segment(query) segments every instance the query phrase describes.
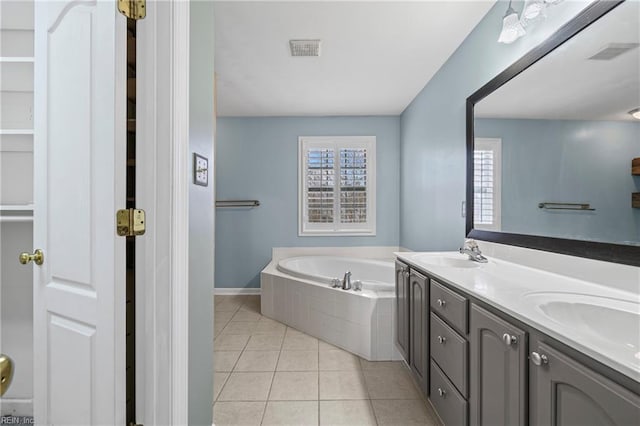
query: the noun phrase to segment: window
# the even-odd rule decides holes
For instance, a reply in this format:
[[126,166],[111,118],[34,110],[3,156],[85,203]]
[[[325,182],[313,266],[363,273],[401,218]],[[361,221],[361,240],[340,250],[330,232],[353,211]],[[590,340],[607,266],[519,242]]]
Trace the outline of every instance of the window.
[[375,137],[299,137],[299,236],[317,235],[375,235],[376,230],[375,213]]
[[476,138],[474,148],[474,228],[489,230],[501,230],[501,139]]

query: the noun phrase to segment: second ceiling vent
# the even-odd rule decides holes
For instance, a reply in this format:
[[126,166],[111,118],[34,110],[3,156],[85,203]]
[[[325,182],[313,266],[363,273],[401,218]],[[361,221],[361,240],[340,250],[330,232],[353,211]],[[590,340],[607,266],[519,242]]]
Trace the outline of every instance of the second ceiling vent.
[[289,41],[291,56],[296,57],[316,57],[320,56],[320,50],[321,40],[317,39],[310,40],[291,40]]

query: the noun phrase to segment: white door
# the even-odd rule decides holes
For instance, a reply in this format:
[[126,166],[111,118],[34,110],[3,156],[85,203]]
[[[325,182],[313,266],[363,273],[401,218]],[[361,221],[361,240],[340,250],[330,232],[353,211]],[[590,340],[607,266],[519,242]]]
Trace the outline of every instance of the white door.
[[34,248],[44,251],[44,265],[34,267],[34,411],[36,424],[114,425],[125,423],[125,239],[115,234],[115,211],[125,206],[126,105],[126,18],[118,13],[115,1],[90,0],[38,1],[35,6],[35,125],[34,151],[35,179]]

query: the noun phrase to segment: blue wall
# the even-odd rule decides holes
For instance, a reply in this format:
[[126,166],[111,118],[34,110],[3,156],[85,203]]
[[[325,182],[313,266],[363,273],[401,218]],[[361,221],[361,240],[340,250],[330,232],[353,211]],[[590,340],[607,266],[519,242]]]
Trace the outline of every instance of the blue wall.
[[[501,119],[480,119],[475,122],[476,137],[497,137],[502,139],[502,231],[506,232],[558,236],[569,238],[616,242],[633,241],[640,242],[640,209],[631,209],[631,192],[638,192],[634,178],[630,173],[630,160],[640,155],[640,123],[627,122]],[[558,211],[551,212],[538,209],[537,204],[544,201],[577,202],[588,202],[597,210],[593,212]]]
[[[216,288],[259,288],[259,272],[270,262],[272,247],[315,246],[397,246],[399,242],[399,117],[290,117],[284,118],[267,117],[263,118],[219,118],[217,122],[217,143],[216,198],[220,200],[229,199],[258,199],[262,205],[252,209],[216,209],[216,246],[215,282]],[[298,237],[298,136],[354,136],[376,136],[377,235],[357,237]]]
[[[547,19],[527,29],[528,34],[511,45],[496,43],[508,2],[499,1],[488,13],[401,115],[401,192],[400,245],[413,250],[453,250],[460,246],[465,236],[465,224],[461,212],[461,204],[465,197],[465,106],[466,98],[523,55],[544,40],[589,3],[583,1],[563,2],[551,10]],[[522,7],[522,2],[514,2],[514,8],[519,11]]]

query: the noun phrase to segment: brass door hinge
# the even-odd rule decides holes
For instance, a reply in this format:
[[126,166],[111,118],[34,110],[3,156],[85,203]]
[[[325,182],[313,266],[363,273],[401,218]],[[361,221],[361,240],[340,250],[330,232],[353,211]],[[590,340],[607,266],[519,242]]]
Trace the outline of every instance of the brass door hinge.
[[145,211],[140,209],[124,209],[117,211],[116,219],[117,225],[117,235],[122,236],[137,236],[142,235],[146,232],[145,215]]
[[145,18],[146,14],[146,0],[118,0],[118,11],[130,19],[137,20]]

